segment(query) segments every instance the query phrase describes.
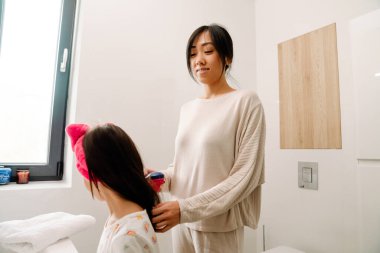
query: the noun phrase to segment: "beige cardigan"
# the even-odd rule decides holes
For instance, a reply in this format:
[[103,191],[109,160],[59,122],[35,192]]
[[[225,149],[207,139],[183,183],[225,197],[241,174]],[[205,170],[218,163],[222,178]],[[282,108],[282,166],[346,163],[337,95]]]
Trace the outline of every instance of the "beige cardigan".
[[181,214],[180,222],[195,230],[209,232],[222,232],[234,230],[245,225],[255,229],[259,221],[261,201],[261,185],[264,181],[265,118],[263,108],[259,99],[253,91],[239,90],[211,99],[196,99],[185,104],[181,107],[180,121],[176,141],[174,163],[164,172],[167,179],[169,189],[173,197],[179,201]]

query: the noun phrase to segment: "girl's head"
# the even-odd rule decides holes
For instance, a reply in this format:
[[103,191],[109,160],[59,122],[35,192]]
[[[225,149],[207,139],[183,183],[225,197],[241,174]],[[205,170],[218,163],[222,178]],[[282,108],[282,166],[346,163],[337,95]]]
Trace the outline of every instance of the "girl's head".
[[[151,216],[151,211],[154,206],[159,203],[159,198],[157,194],[151,187],[144,176],[143,167],[143,162],[135,145],[131,138],[118,126],[111,124],[107,124],[85,131],[82,142],[84,161],[82,167],[87,167],[88,173],[83,175],[89,180],[91,193],[94,195],[93,186],[99,191],[99,184],[110,189],[121,197],[137,204],[146,210],[150,218]],[[76,151],[77,161],[78,159],[78,154]],[[71,126],[68,126],[68,133]]]
[[225,28],[216,24],[212,24],[208,26],[202,26],[198,28],[193,32],[188,41],[186,52],[187,65],[189,73],[194,80],[202,81],[213,70],[214,80],[216,76],[220,79],[224,74],[228,72],[233,59],[233,43],[230,35]]

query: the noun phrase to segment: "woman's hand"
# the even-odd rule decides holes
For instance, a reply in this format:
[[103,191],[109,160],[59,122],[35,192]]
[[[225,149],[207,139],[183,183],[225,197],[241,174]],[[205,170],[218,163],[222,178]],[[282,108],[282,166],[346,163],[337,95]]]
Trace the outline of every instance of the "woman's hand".
[[180,220],[180,209],[178,201],[171,201],[167,202],[164,202],[157,205],[152,211],[153,216],[152,222],[155,228],[156,232],[162,233],[167,231],[169,230],[178,224],[179,224]]
[[157,172],[155,170],[148,168],[144,168],[143,171],[144,171],[144,175],[145,177],[149,174],[153,172]]

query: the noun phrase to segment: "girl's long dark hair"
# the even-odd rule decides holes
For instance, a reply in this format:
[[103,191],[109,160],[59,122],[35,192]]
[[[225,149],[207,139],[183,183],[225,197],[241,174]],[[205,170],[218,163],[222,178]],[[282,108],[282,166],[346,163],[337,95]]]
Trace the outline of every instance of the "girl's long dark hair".
[[91,186],[91,192],[93,184],[97,187],[97,181],[101,182],[116,192],[122,197],[137,204],[147,211],[149,218],[152,219],[152,208],[160,202],[158,195],[149,184],[145,178],[143,170],[143,163],[139,153],[132,139],[118,126],[111,124],[107,124],[102,126],[98,126],[86,133],[83,142],[83,146],[86,158]]

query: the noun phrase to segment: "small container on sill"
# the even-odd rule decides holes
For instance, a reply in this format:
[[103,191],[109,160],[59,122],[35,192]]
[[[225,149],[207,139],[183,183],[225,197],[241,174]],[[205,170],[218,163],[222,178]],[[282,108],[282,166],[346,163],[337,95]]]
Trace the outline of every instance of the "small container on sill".
[[25,184],[29,183],[29,170],[27,169],[18,169],[16,172],[17,184]]
[[0,185],[4,185],[9,183],[10,182],[12,170],[9,168],[4,167],[0,167]]

